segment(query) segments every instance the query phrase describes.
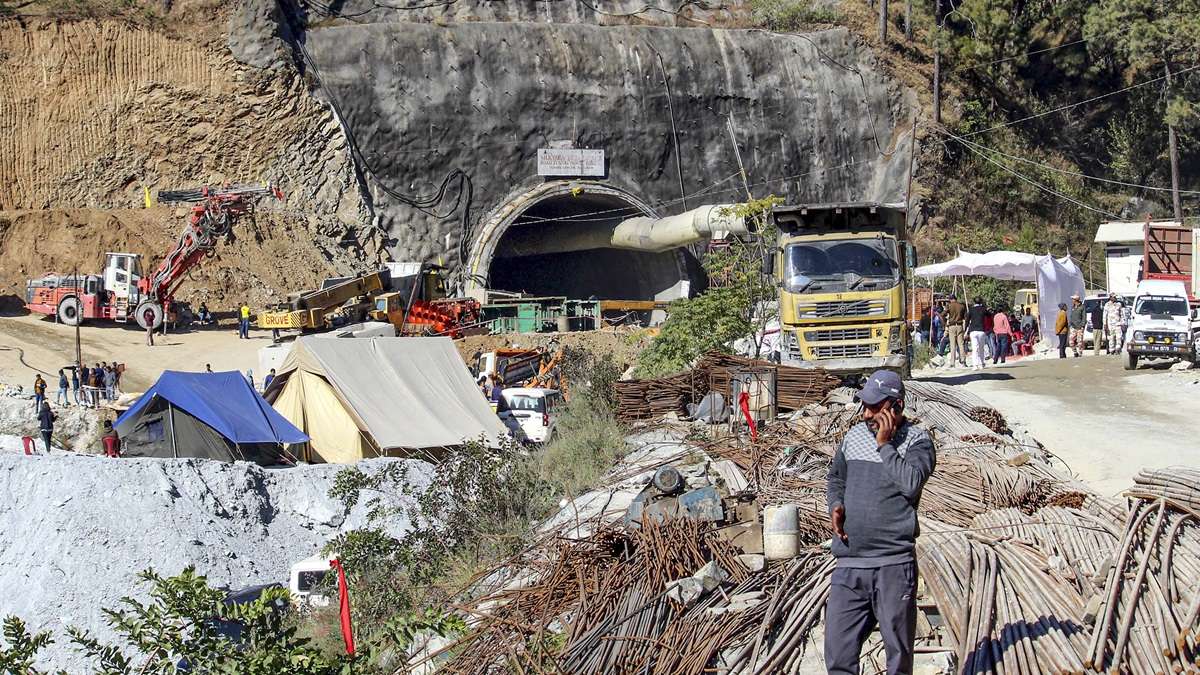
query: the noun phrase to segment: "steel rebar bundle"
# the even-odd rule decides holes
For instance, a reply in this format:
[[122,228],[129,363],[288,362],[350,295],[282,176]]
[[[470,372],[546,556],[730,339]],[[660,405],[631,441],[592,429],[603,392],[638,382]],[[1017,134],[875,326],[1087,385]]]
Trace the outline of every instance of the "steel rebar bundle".
[[1124,533],[1108,573],[1101,608],[1093,632],[1086,665],[1097,671],[1147,673],[1193,673],[1200,665],[1200,528],[1200,469],[1173,468],[1166,470],[1142,470],[1135,478],[1135,486],[1125,493],[1134,500],[1125,522]]
[[731,372],[741,368],[768,368],[775,373],[776,401],[780,410],[794,410],[819,401],[840,384],[840,380],[823,370],[782,366],[764,361],[711,352],[701,358],[693,369],[662,378],[618,381],[615,385],[619,417],[626,420],[651,419],[674,413],[684,416],[688,404],[697,403],[711,390],[720,392],[729,403]]
[[919,563],[923,579],[940,610],[956,653],[961,674],[1081,673],[1087,645],[1087,630],[1083,621],[1084,599],[1070,582],[1056,575],[1045,553],[1020,538],[998,538],[976,531],[965,531],[927,522],[919,547]]

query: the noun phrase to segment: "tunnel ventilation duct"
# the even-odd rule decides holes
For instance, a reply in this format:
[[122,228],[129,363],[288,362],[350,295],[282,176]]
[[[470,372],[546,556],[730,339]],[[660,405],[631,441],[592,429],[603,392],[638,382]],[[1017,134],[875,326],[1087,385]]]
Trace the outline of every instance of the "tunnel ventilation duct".
[[745,219],[732,213],[733,205],[707,205],[679,214],[657,219],[641,217],[624,220],[613,231],[609,246],[617,248],[659,252],[680,247],[713,237],[719,233],[742,235],[752,232]]
[[574,222],[569,214],[560,220],[546,218],[541,220],[555,220],[552,237],[547,228],[517,224],[505,237],[503,245],[498,252],[499,257],[527,256],[597,249],[621,249],[657,253],[691,244],[724,232],[743,235],[751,231],[742,217],[724,213],[730,209],[729,205],[708,205],[680,214],[663,218],[638,217],[619,221],[616,217],[606,222]]

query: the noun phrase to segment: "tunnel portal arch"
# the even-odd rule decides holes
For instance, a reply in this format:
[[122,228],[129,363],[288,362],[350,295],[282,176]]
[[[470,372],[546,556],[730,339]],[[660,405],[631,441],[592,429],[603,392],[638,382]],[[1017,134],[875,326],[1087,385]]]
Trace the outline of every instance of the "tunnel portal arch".
[[565,296],[572,299],[633,300],[670,299],[686,295],[703,276],[698,264],[686,248],[657,253],[613,248],[605,245],[613,229],[623,220],[639,216],[660,217],[653,207],[633,193],[607,182],[571,180],[548,181],[508,198],[485,217],[468,257],[467,293],[476,294],[486,289],[522,292],[537,296]]

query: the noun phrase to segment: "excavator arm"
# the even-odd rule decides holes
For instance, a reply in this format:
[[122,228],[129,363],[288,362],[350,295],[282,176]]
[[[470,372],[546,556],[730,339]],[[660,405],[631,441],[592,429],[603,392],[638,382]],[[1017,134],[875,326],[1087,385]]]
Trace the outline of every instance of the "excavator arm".
[[282,200],[282,192],[275,186],[204,186],[196,189],[161,191],[159,195],[159,203],[193,203],[189,218],[176,243],[152,274],[141,279],[137,285],[143,299],[135,311],[136,321],[145,329],[151,321],[154,327],[160,325],[174,300],[173,294],[190,270],[204,258],[213,255],[220,238],[232,238],[232,229],[237,220],[253,211],[254,204],[257,199],[267,195]]

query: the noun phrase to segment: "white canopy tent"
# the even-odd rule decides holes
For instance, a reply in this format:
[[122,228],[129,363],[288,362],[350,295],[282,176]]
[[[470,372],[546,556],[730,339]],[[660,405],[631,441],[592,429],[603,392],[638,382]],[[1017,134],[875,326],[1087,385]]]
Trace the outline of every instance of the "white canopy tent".
[[917,267],[914,271],[915,276],[932,279],[940,277],[983,276],[1002,280],[1035,282],[1038,291],[1039,329],[1043,342],[1048,344],[1053,340],[1055,322],[1059,303],[1069,303],[1072,295],[1084,296],[1085,286],[1082,271],[1069,256],[1057,259],[1049,255],[1042,256],[1014,251],[995,251],[979,254],[960,251],[957,257],[949,261]]

